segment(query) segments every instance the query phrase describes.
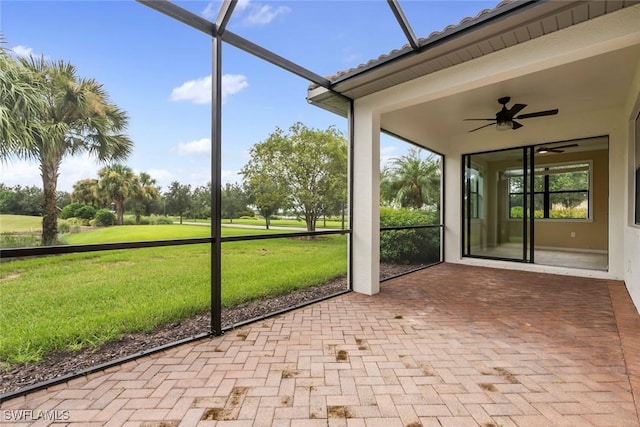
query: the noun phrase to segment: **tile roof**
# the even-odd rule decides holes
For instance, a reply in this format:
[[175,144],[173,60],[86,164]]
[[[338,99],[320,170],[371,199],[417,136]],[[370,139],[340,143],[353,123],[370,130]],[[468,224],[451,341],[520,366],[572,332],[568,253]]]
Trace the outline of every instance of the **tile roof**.
[[[462,27],[466,26],[473,23],[507,5],[516,2],[516,0],[502,0],[493,9],[484,9],[479,12],[474,17],[469,16],[462,19],[456,24],[450,24],[440,31],[434,31],[425,38],[419,38],[418,43],[420,47],[427,45],[431,42],[453,33]],[[332,82],[349,75],[356,74],[360,71],[370,68],[375,65],[386,61],[392,58],[413,50],[410,44],[407,43],[398,49],[394,49],[390,52],[379,56],[378,58],[372,59],[355,67],[340,71],[332,75],[326,77]],[[319,86],[315,84],[311,84],[309,89],[311,89]]]

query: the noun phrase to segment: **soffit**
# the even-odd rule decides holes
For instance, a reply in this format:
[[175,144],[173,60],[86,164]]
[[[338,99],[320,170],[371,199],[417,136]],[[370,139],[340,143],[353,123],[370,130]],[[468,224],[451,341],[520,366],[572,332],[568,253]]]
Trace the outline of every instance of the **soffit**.
[[[428,38],[420,40],[420,51],[414,51],[407,45],[360,66],[328,77],[334,91],[352,99],[356,99],[385,89],[456,65],[548,34],[640,2],[636,0],[608,0],[604,1],[571,1],[503,2],[491,11],[484,11],[474,18],[466,18],[456,26],[451,26],[441,32],[432,33]],[[336,99],[335,94],[311,84],[308,95],[310,102],[335,113],[346,115],[348,104],[344,99]]]

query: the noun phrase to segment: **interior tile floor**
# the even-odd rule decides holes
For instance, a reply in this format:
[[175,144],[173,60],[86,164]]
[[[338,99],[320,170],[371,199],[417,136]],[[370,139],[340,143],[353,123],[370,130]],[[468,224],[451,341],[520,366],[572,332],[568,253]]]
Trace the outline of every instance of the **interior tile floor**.
[[[591,270],[608,271],[608,254],[600,252],[574,251],[567,249],[555,249],[546,247],[544,248],[535,248],[534,259],[536,264],[570,268],[575,268]],[[472,254],[478,256],[505,258],[515,258],[522,259],[523,253],[521,244],[507,243],[495,247],[480,249],[473,249]]]
[[442,264],[383,283],[379,294],[372,296],[350,293],[233,330],[220,337],[204,339],[1,403],[2,425],[48,425],[52,421],[20,424],[10,415],[19,410],[56,411],[67,416],[54,425],[111,426],[383,426],[388,427],[449,426],[639,426],[640,378],[640,318],[622,282],[446,264]]

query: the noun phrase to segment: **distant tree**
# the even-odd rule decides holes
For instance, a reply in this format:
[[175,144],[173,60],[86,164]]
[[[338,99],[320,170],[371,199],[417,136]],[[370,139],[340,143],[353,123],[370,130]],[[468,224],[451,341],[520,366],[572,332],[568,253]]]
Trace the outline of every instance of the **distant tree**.
[[97,187],[98,194],[104,195],[102,197],[114,201],[117,220],[117,225],[123,225],[124,221],[124,204],[126,199],[134,194],[138,181],[137,177],[130,167],[119,164],[113,164],[100,169],[98,173],[99,177]]
[[0,182],[0,214],[16,214],[20,210],[19,206],[18,199],[16,192],[11,188]]
[[194,218],[199,218],[206,219],[211,217],[211,183],[209,182],[205,185],[196,187],[193,191],[192,198],[192,202],[190,211]]
[[240,185],[233,183],[227,183],[221,192],[221,203],[222,217],[230,220],[232,224],[233,219],[240,217],[241,214],[247,210],[247,197],[243,189]]
[[176,181],[173,181],[170,185],[168,190],[164,194],[167,212],[173,215],[179,215],[181,225],[183,222],[183,215],[191,206],[191,185],[183,185]]
[[347,146],[345,138],[333,126],[326,130],[311,129],[299,122],[291,126],[287,134],[278,127],[266,140],[255,145],[250,151],[251,159],[243,171],[245,186],[254,205],[260,210],[263,210],[256,201],[261,198],[269,201],[265,206],[281,208],[288,204],[306,223],[308,231],[315,231],[318,218],[331,206],[336,206],[342,200],[346,200],[347,174]]
[[73,201],[85,204],[92,205],[95,207],[99,207],[103,205],[103,203],[101,203],[98,191],[98,179],[85,179],[76,182],[73,186],[73,190],[71,196]]
[[435,154],[429,154],[423,158],[422,154],[423,150],[416,148],[411,148],[407,154],[391,160],[390,165],[383,170],[380,183],[381,201],[388,205],[396,204],[402,207],[421,209],[428,206],[438,211],[440,203],[440,175],[441,165]]
[[40,164],[44,195],[42,241],[44,245],[54,244],[57,237],[57,183],[61,161],[67,156],[86,152],[95,156],[102,162],[127,158],[133,147],[132,141],[122,133],[126,128],[128,116],[110,101],[102,86],[94,80],[78,77],[74,66],[63,61],[50,61],[43,58],[20,58],[16,61],[0,49],[0,154],[3,160],[13,156],[18,158],[37,160]]
[[0,213],[20,215],[38,216],[42,215],[42,211],[44,198],[42,189],[36,186],[25,186],[17,185],[13,187],[8,187],[0,183]]
[[[588,172],[583,171],[579,172],[571,172],[549,175],[549,192],[558,192],[551,195],[552,203],[561,203],[565,209],[569,209],[577,207],[585,201],[585,194],[589,187],[589,176]],[[585,190],[585,193],[573,193],[566,190]]]
[[[281,156],[278,150],[272,148],[279,141],[273,133],[266,141],[254,145],[250,150],[250,160],[239,173],[243,176],[243,188],[247,197],[248,203],[254,206],[259,214],[265,219],[266,230],[270,228],[271,217],[281,209],[286,207],[289,196],[289,192],[280,161]],[[281,132],[278,128],[275,133]]]
[[133,184],[131,190],[131,194],[134,205],[135,220],[136,224],[140,224],[142,212],[149,216],[152,203],[160,198],[160,193],[159,189],[156,185],[156,180],[152,178],[148,173],[141,172]]
[[56,197],[56,202],[58,209],[61,209],[72,202],[71,193],[70,193],[66,191],[58,191]]

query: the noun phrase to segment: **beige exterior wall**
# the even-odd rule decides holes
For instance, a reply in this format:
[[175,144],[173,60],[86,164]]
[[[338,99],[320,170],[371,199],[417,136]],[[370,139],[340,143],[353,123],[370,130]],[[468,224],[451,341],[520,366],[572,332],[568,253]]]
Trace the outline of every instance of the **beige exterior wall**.
[[636,76],[633,86],[629,88],[629,97],[626,102],[623,114],[627,121],[627,143],[626,156],[627,174],[625,183],[627,206],[623,230],[624,258],[623,260],[624,278],[629,293],[637,308],[640,312],[640,225],[635,225],[635,173],[636,149],[635,120],[640,112],[640,64],[636,64]]

